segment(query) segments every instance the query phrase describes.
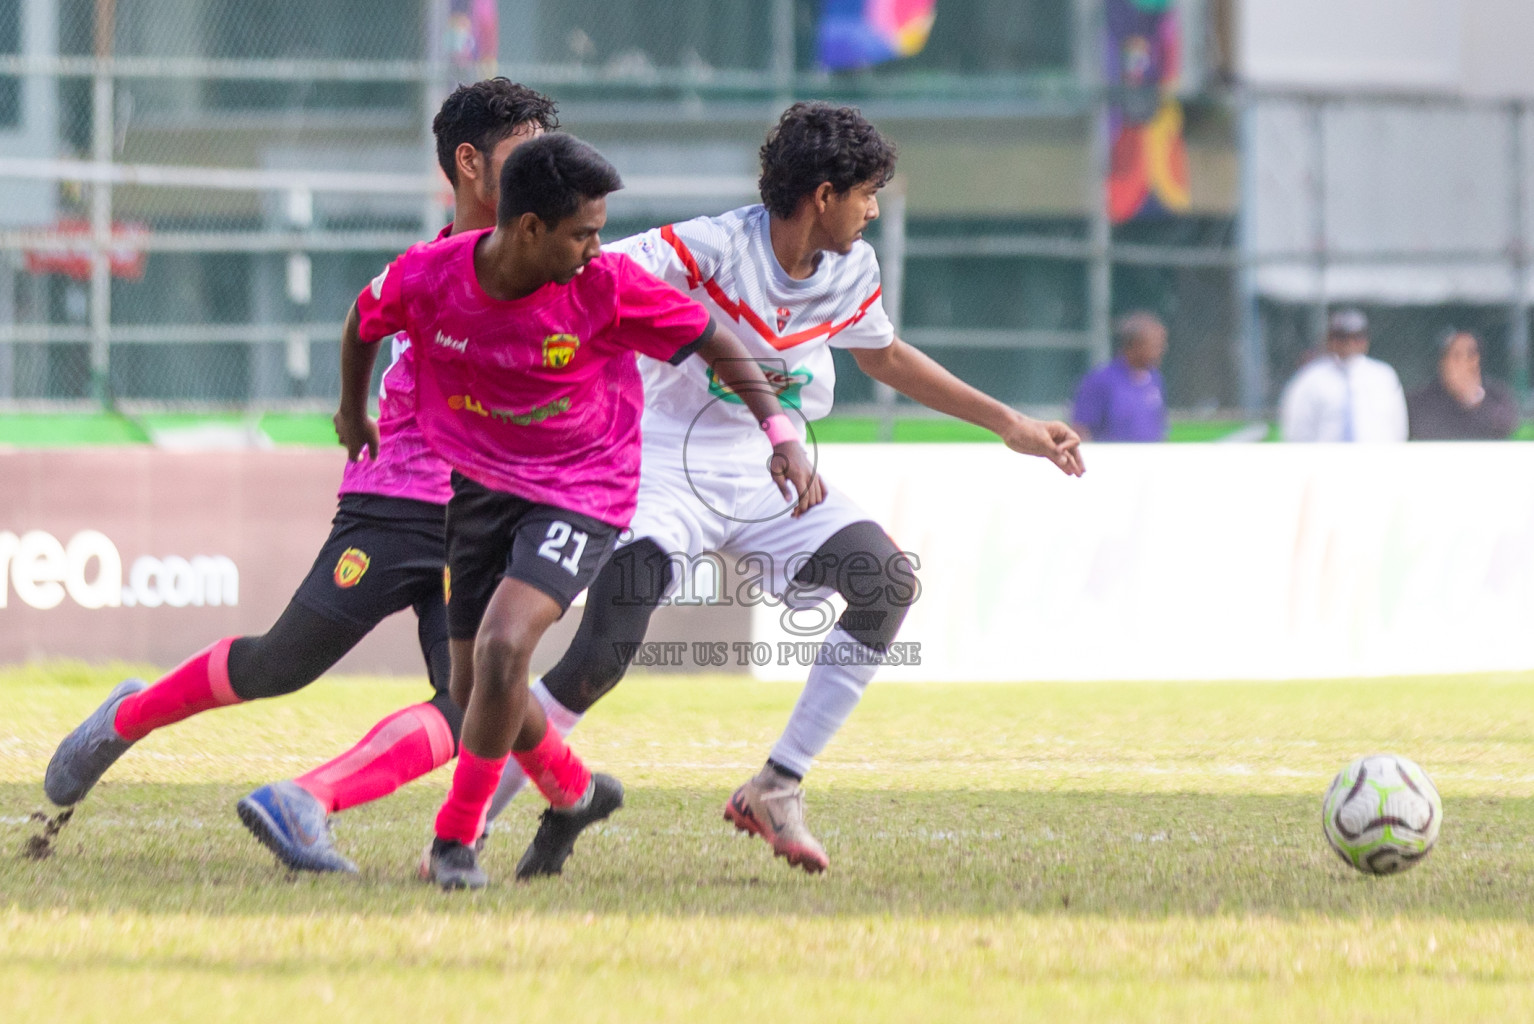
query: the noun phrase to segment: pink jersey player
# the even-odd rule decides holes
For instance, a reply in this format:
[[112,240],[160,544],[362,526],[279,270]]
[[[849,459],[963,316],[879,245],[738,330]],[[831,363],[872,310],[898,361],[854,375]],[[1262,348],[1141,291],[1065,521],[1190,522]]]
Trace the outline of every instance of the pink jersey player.
[[566,285],[551,281],[525,297],[502,301],[486,295],[474,272],[474,253],[489,231],[462,234],[406,251],[358,296],[359,338],[368,343],[403,330],[416,340],[412,353],[416,369],[415,413],[425,440],[462,474],[490,489],[575,511],[621,528],[633,515],[639,457],[639,426],[643,392],[633,352],[668,361],[703,339],[710,320],[702,306],[644,271],[625,255],[600,254]]
[[551,804],[539,829],[548,839],[539,862],[518,864],[518,877],[558,873],[581,830],[622,806],[622,785],[587,770],[527,693],[528,661],[539,638],[595,576],[634,513],[639,468],[642,395],[635,354],[671,361],[697,353],[749,408],[773,444],[770,470],[786,497],[797,495],[801,511],[823,499],[822,486],[767,381],[738,338],[717,327],[700,304],[651,276],[628,257],[599,250],[607,194],[622,186],[617,173],[594,149],[566,135],[550,134],[526,143],[508,157],[502,171],[497,226],[410,249],[361,293],[342,339],[342,400],[336,426],[352,457],[377,448],[377,427],[365,414],[366,387],[379,339],[404,330],[412,339],[417,374],[416,415],[426,440],[454,469],[447,521],[452,694],[467,703],[459,759],[449,794],[437,817],[426,871],[443,889],[476,888],[487,883],[475,855],[490,799],[511,756]]
[[[393,359],[380,391],[378,435],[367,459],[348,462],[331,533],[289,604],[266,634],[219,639],[149,686],[140,680],[125,680],[99,709],[61,743],[45,775],[45,792],[64,806],[82,799],[114,761],[147,734],[217,707],[290,693],[319,677],[385,618],[407,608],[416,612],[421,649],[434,694],[431,700],[400,709],[379,722],[351,749],[295,778],[260,786],[237,803],[237,813],[252,833],[290,869],[352,872],[357,868],[333,846],[329,815],[379,798],[450,760],[456,752],[464,709],[450,697],[447,613],[444,586],[446,507],[451,496],[450,467],[431,449],[416,419],[416,354],[407,335],[396,335],[391,343]],[[501,166],[512,150],[559,124],[551,98],[502,78],[462,85],[446,97],[433,123],[439,161],[454,194],[453,224],[438,237],[494,226]],[[364,404],[369,379],[360,388]]]
[[400,333],[393,341],[395,358],[383,377],[379,392],[379,417],[380,445],[377,457],[347,462],[338,494],[370,494],[411,499],[445,506],[451,496],[451,468],[429,445],[417,421],[415,407],[416,376],[415,359],[408,336]]
[[[338,494],[370,494],[409,499],[445,505],[451,497],[451,467],[431,449],[416,419],[416,375],[415,358],[408,335],[400,333],[392,340],[393,359],[382,380],[379,392],[379,418],[380,447],[377,456],[347,462]],[[436,241],[451,237],[452,228],[450,224],[437,235]]]

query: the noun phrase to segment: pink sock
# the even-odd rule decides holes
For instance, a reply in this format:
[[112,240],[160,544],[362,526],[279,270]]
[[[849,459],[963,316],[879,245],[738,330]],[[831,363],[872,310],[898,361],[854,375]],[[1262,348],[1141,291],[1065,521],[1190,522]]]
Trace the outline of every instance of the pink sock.
[[483,833],[488,807],[510,755],[492,759],[479,757],[466,749],[461,749],[448,796],[440,810],[435,823],[436,835],[443,839],[454,839],[466,845],[473,845]]
[[301,787],[316,797],[332,813],[386,796],[405,784],[439,767],[452,758],[454,745],[451,729],[441,712],[428,702],[403,709],[381,720],[350,750],[294,780]]
[[557,808],[570,807],[583,797],[591,781],[591,773],[565,742],[556,729],[548,728],[542,740],[532,749],[512,754],[529,779],[534,783],[551,805]]
[[236,638],[228,636],[195,655],[147,689],[126,699],[120,704],[114,720],[114,728],[123,739],[135,741],[155,730],[209,709],[241,702],[228,681],[228,651]]

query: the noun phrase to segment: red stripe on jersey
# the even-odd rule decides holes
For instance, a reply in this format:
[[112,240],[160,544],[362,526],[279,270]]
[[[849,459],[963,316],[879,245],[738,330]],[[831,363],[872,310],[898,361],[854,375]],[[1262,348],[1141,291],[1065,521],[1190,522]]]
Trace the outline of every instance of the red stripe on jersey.
[[695,289],[701,281],[701,271],[694,257],[686,245],[675,233],[672,225],[665,225],[660,229],[663,240],[670,244],[681,260],[688,273],[688,289]]
[[711,278],[704,281],[696,260],[685,243],[675,232],[671,224],[661,227],[661,236],[674,250],[688,273],[688,289],[696,289],[701,283],[712,300],[737,323],[744,321],[764,340],[776,350],[781,351],[800,345],[824,335],[828,339],[861,320],[866,315],[868,308],[882,295],[882,287],[878,288],[862,302],[854,314],[840,323],[830,321],[781,337],[748,304],[733,299]]

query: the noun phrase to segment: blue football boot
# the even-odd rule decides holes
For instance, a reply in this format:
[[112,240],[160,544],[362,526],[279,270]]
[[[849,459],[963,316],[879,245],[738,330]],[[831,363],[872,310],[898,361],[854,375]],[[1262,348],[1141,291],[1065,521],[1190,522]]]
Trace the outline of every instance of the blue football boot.
[[258,788],[237,803],[237,812],[242,822],[252,834],[274,853],[279,861],[292,870],[357,873],[356,865],[336,851],[333,845],[327,812],[318,799],[292,781],[282,781]]

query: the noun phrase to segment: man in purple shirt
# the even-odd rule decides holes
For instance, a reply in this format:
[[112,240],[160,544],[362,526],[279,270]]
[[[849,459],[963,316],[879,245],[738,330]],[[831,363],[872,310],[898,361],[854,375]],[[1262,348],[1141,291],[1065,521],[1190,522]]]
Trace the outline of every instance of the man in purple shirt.
[[1088,373],[1078,387],[1072,414],[1072,425],[1083,439],[1104,442],[1157,442],[1166,440],[1168,427],[1159,367],[1167,348],[1167,329],[1153,313],[1132,312],[1115,323],[1116,358]]

